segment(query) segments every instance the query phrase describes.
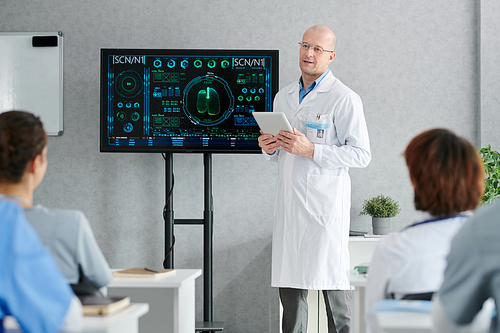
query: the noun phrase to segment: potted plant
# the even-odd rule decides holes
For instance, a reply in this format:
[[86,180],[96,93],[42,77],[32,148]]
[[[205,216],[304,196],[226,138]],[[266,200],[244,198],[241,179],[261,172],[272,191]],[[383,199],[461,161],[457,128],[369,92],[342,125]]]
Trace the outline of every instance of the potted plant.
[[377,235],[386,234],[389,232],[391,219],[401,212],[398,202],[393,200],[392,198],[381,195],[366,200],[365,198],[362,210],[359,215],[369,215],[372,217],[372,221],[373,233]]
[[486,205],[491,203],[500,197],[500,153],[496,151],[491,149],[491,144],[486,147],[481,148],[479,152],[481,156],[483,162],[485,173],[485,186],[484,193],[482,199],[482,204]]

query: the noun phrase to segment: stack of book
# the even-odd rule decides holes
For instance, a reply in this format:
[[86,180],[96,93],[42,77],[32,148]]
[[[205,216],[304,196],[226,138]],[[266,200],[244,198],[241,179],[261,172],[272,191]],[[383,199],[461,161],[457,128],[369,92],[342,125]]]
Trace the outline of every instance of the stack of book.
[[107,315],[116,312],[125,308],[130,305],[130,297],[114,297],[92,296],[78,296],[82,304],[84,316],[90,316]]
[[116,277],[133,277],[138,278],[136,277],[143,278],[141,277],[150,278],[164,277],[175,273],[175,269],[155,269],[147,268],[133,267],[122,270],[116,271],[112,274]]

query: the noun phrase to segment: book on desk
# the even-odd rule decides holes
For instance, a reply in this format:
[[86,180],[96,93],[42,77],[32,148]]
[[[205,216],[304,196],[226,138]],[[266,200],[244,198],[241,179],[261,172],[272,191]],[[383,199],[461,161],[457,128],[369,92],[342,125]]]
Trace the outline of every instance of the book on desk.
[[154,269],[137,267],[129,268],[113,272],[114,277],[125,277],[146,278],[151,278],[164,277],[175,273],[175,269]]
[[79,295],[78,297],[82,304],[83,312],[84,316],[91,316],[108,315],[123,309],[130,305],[130,297],[111,297],[93,296]]

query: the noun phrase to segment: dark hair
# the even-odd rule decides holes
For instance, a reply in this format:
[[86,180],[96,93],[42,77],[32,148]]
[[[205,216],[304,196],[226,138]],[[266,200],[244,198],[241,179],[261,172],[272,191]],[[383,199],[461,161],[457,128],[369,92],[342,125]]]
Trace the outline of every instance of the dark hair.
[[467,140],[458,136],[446,129],[433,129],[420,134],[412,139],[404,153],[415,193],[415,207],[419,210],[426,211],[435,216],[451,216],[460,212],[474,209],[480,202],[482,196],[484,183],[484,170],[482,160],[473,145]]
[[20,182],[29,161],[41,154],[47,142],[46,134],[42,123],[39,118],[28,112],[20,111],[9,111],[0,114],[0,182],[15,183]]

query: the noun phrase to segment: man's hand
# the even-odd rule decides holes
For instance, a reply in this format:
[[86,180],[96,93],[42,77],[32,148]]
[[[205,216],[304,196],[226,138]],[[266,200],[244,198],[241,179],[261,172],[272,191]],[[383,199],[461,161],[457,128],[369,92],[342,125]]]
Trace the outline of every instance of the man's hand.
[[280,145],[280,141],[277,140],[273,135],[269,134],[262,134],[262,130],[261,132],[262,135],[258,138],[258,143],[260,148],[261,147],[267,154],[272,155],[278,149]]
[[301,133],[295,128],[293,128],[293,133],[286,131],[281,131],[276,137],[281,143],[284,150],[292,154],[313,158],[314,152],[314,144],[309,141],[305,135]]

